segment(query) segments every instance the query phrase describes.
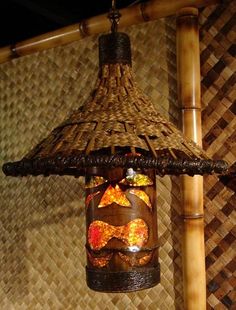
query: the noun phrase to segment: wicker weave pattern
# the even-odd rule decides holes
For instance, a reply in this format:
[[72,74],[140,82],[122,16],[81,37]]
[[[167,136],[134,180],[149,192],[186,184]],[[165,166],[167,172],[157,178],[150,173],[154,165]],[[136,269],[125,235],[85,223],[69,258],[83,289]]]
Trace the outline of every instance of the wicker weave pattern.
[[[134,157],[128,164],[113,155],[131,153],[135,158],[136,152],[143,154],[142,159],[139,163],[140,167],[156,168],[156,173],[161,175],[186,173],[192,175],[218,172],[222,173],[227,167],[226,162],[210,160],[204,151],[193,142],[183,136],[181,132],[158,112],[152,103],[140,90],[134,81],[130,61],[123,62],[119,57],[120,53],[125,53],[129,45],[129,38],[125,33],[118,32],[114,34],[99,37],[99,42],[103,41],[104,45],[108,39],[110,45],[104,46],[100,43],[99,47],[100,53],[98,58],[104,58],[101,65],[97,84],[89,100],[81,107],[67,120],[58,127],[45,139],[40,143],[21,161],[4,165],[3,170],[6,175],[26,175],[31,174],[35,175],[42,174],[46,175],[51,174],[84,174],[84,167],[93,165],[100,166],[123,166],[132,167],[136,166]],[[96,151],[96,162],[94,162],[92,156]],[[163,157],[169,162],[168,166],[163,161]],[[172,168],[175,163],[179,169]],[[125,45],[120,44],[125,38]],[[156,162],[150,161],[151,156]],[[118,50],[111,52],[117,46]]]
[[[236,30],[235,25],[236,1],[224,1],[223,5],[216,7],[211,7],[204,9],[200,16],[201,30],[201,61],[202,83],[202,103],[204,108],[202,113],[203,127],[203,146],[207,153],[211,156],[223,158],[232,164],[236,161],[236,128],[235,89],[236,77],[235,46]],[[236,268],[235,251],[236,242],[235,235],[235,217],[236,195],[232,190],[225,188],[221,182],[215,177],[207,178],[206,176],[204,189],[205,195],[205,224],[207,283],[208,305],[208,309],[234,309],[236,306],[236,291],[235,272]]]
[[[37,152],[32,153],[26,157],[30,159],[35,156],[38,157],[52,157],[58,154],[64,154],[69,155],[79,150],[85,152],[87,145],[92,145],[89,152],[103,148],[110,148],[114,146],[127,147],[125,146],[137,147],[149,151],[151,149],[143,137],[147,136],[152,138],[151,144],[153,149],[157,151],[162,150],[180,150],[185,154],[190,157],[192,156],[192,148],[197,157],[207,158],[207,156],[202,150],[192,143],[186,147],[187,142],[185,142],[179,131],[171,123],[167,121],[159,114],[150,101],[141,92],[134,83],[130,65],[125,65],[116,64],[114,65],[104,65],[97,86],[94,91],[95,95],[84,105],[82,111],[74,112],[71,118],[54,130],[53,139],[51,135],[42,144],[37,147]],[[75,140],[76,148],[74,145]]]

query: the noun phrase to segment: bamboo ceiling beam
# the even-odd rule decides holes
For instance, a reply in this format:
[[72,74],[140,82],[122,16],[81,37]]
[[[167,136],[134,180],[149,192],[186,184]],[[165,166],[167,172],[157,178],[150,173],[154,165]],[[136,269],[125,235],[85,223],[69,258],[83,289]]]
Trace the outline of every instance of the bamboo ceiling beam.
[[[102,33],[110,30],[110,23],[107,17],[107,14],[103,14],[87,19],[75,24],[50,32],[40,35],[6,47],[0,48],[0,63],[6,62],[12,59],[55,47],[67,44],[81,39],[89,35]],[[189,6],[199,8],[214,4],[221,2],[220,0],[168,0],[170,1],[162,0],[151,0],[148,2],[139,4],[119,10],[122,15],[120,23],[120,27],[124,27],[149,21],[175,14],[180,9]]]

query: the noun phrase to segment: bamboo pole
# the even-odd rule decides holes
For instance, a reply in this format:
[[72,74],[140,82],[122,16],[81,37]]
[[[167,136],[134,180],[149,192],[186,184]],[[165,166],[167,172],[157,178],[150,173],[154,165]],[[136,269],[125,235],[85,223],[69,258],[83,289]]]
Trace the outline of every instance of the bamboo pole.
[[[183,205],[182,209],[183,215],[183,245],[182,254],[183,266],[184,288],[184,297],[185,309],[190,310],[201,310],[206,309],[206,290],[205,267],[204,232],[203,197],[203,180],[202,176],[183,176],[182,181]],[[185,8],[177,11],[177,61],[178,91],[179,103],[182,110],[182,128],[185,135],[201,146],[202,142],[201,117],[200,80],[200,64],[199,43],[198,20],[198,10],[195,8]]]
[[[105,32],[110,30],[110,24],[106,14],[96,16],[72,25],[28,39],[12,45],[0,48],[0,63],[3,63],[15,58],[30,54],[58,46],[67,44],[81,39],[89,35]],[[190,5],[197,8],[203,7],[221,2],[218,0],[168,0],[170,1],[162,0],[151,0],[148,2],[139,4],[126,8],[120,10],[122,17],[120,23],[120,27],[124,27],[164,17],[175,14],[180,9]]]

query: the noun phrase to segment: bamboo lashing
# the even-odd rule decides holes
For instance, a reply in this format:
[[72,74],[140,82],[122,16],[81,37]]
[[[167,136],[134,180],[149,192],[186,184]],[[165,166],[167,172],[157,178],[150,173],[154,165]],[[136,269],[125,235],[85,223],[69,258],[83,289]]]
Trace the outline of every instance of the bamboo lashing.
[[[206,309],[206,290],[205,267],[204,234],[203,203],[203,180],[201,176],[195,176],[192,178],[188,176],[182,176],[183,205],[182,209],[183,217],[183,245],[182,256],[183,260],[184,294],[185,309],[192,310],[202,310]],[[177,14],[177,67],[178,95],[179,101],[182,111],[182,128],[185,135],[201,146],[202,142],[201,115],[200,82],[200,63],[199,44],[198,21],[198,10],[195,8],[183,8]]]
[[[79,40],[89,35],[102,33],[110,30],[110,24],[107,18],[107,14],[103,14],[82,21],[72,25],[61,28],[57,30],[40,35],[6,47],[0,48],[0,63],[3,63],[15,58],[63,45]],[[130,26],[136,24],[153,20],[175,14],[180,9],[189,6],[199,8],[218,3],[221,1],[219,0],[173,0],[169,1],[163,0],[151,0],[148,2],[139,4],[120,10],[122,17],[120,23],[120,27]]]

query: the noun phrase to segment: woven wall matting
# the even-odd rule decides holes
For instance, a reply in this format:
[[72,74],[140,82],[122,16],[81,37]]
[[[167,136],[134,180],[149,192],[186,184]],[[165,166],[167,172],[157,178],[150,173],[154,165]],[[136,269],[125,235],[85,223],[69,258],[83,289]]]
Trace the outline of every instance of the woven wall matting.
[[[235,58],[236,52],[235,48],[236,34],[236,1],[224,1],[223,5],[215,7],[210,7],[206,8],[202,11],[200,16],[201,30],[201,45],[202,100],[203,110],[202,116],[203,124],[203,147],[210,156],[222,158],[232,164],[236,161],[236,106],[235,102],[236,62]],[[205,231],[207,282],[207,289],[209,309],[235,309],[236,307],[236,234],[235,225],[236,221],[235,217],[236,193],[231,190],[226,188],[216,177],[206,177],[204,185],[205,213]]]
[[[166,177],[158,179],[158,202],[161,279],[161,283],[154,288],[134,293],[124,294],[114,294],[96,293],[87,288],[85,281],[85,223],[83,201],[82,180],[71,177],[48,177],[6,178],[1,172],[0,277],[0,308],[4,310],[15,309],[183,309],[183,298],[180,251],[181,247],[180,192],[179,179]],[[20,158],[64,119],[74,109],[83,104],[93,87],[92,82],[97,73],[97,37],[94,36],[75,43],[11,61],[0,66],[0,103],[1,107],[0,122],[0,134],[1,164],[14,158]],[[232,164],[236,159],[235,138],[235,107],[233,103],[235,76],[235,66],[233,42],[235,37],[235,30],[233,20],[236,10],[235,0],[222,5],[209,7],[201,11],[200,20],[201,32],[202,88],[204,146],[209,156],[221,158]],[[235,193],[225,187],[216,177],[208,176],[205,180],[206,255],[207,275],[208,309],[234,309],[235,293],[235,212],[236,198]],[[131,38],[133,58],[133,69],[137,82],[142,89],[172,122],[178,124],[179,112],[177,105],[175,49],[175,18],[173,17],[125,29]]]

